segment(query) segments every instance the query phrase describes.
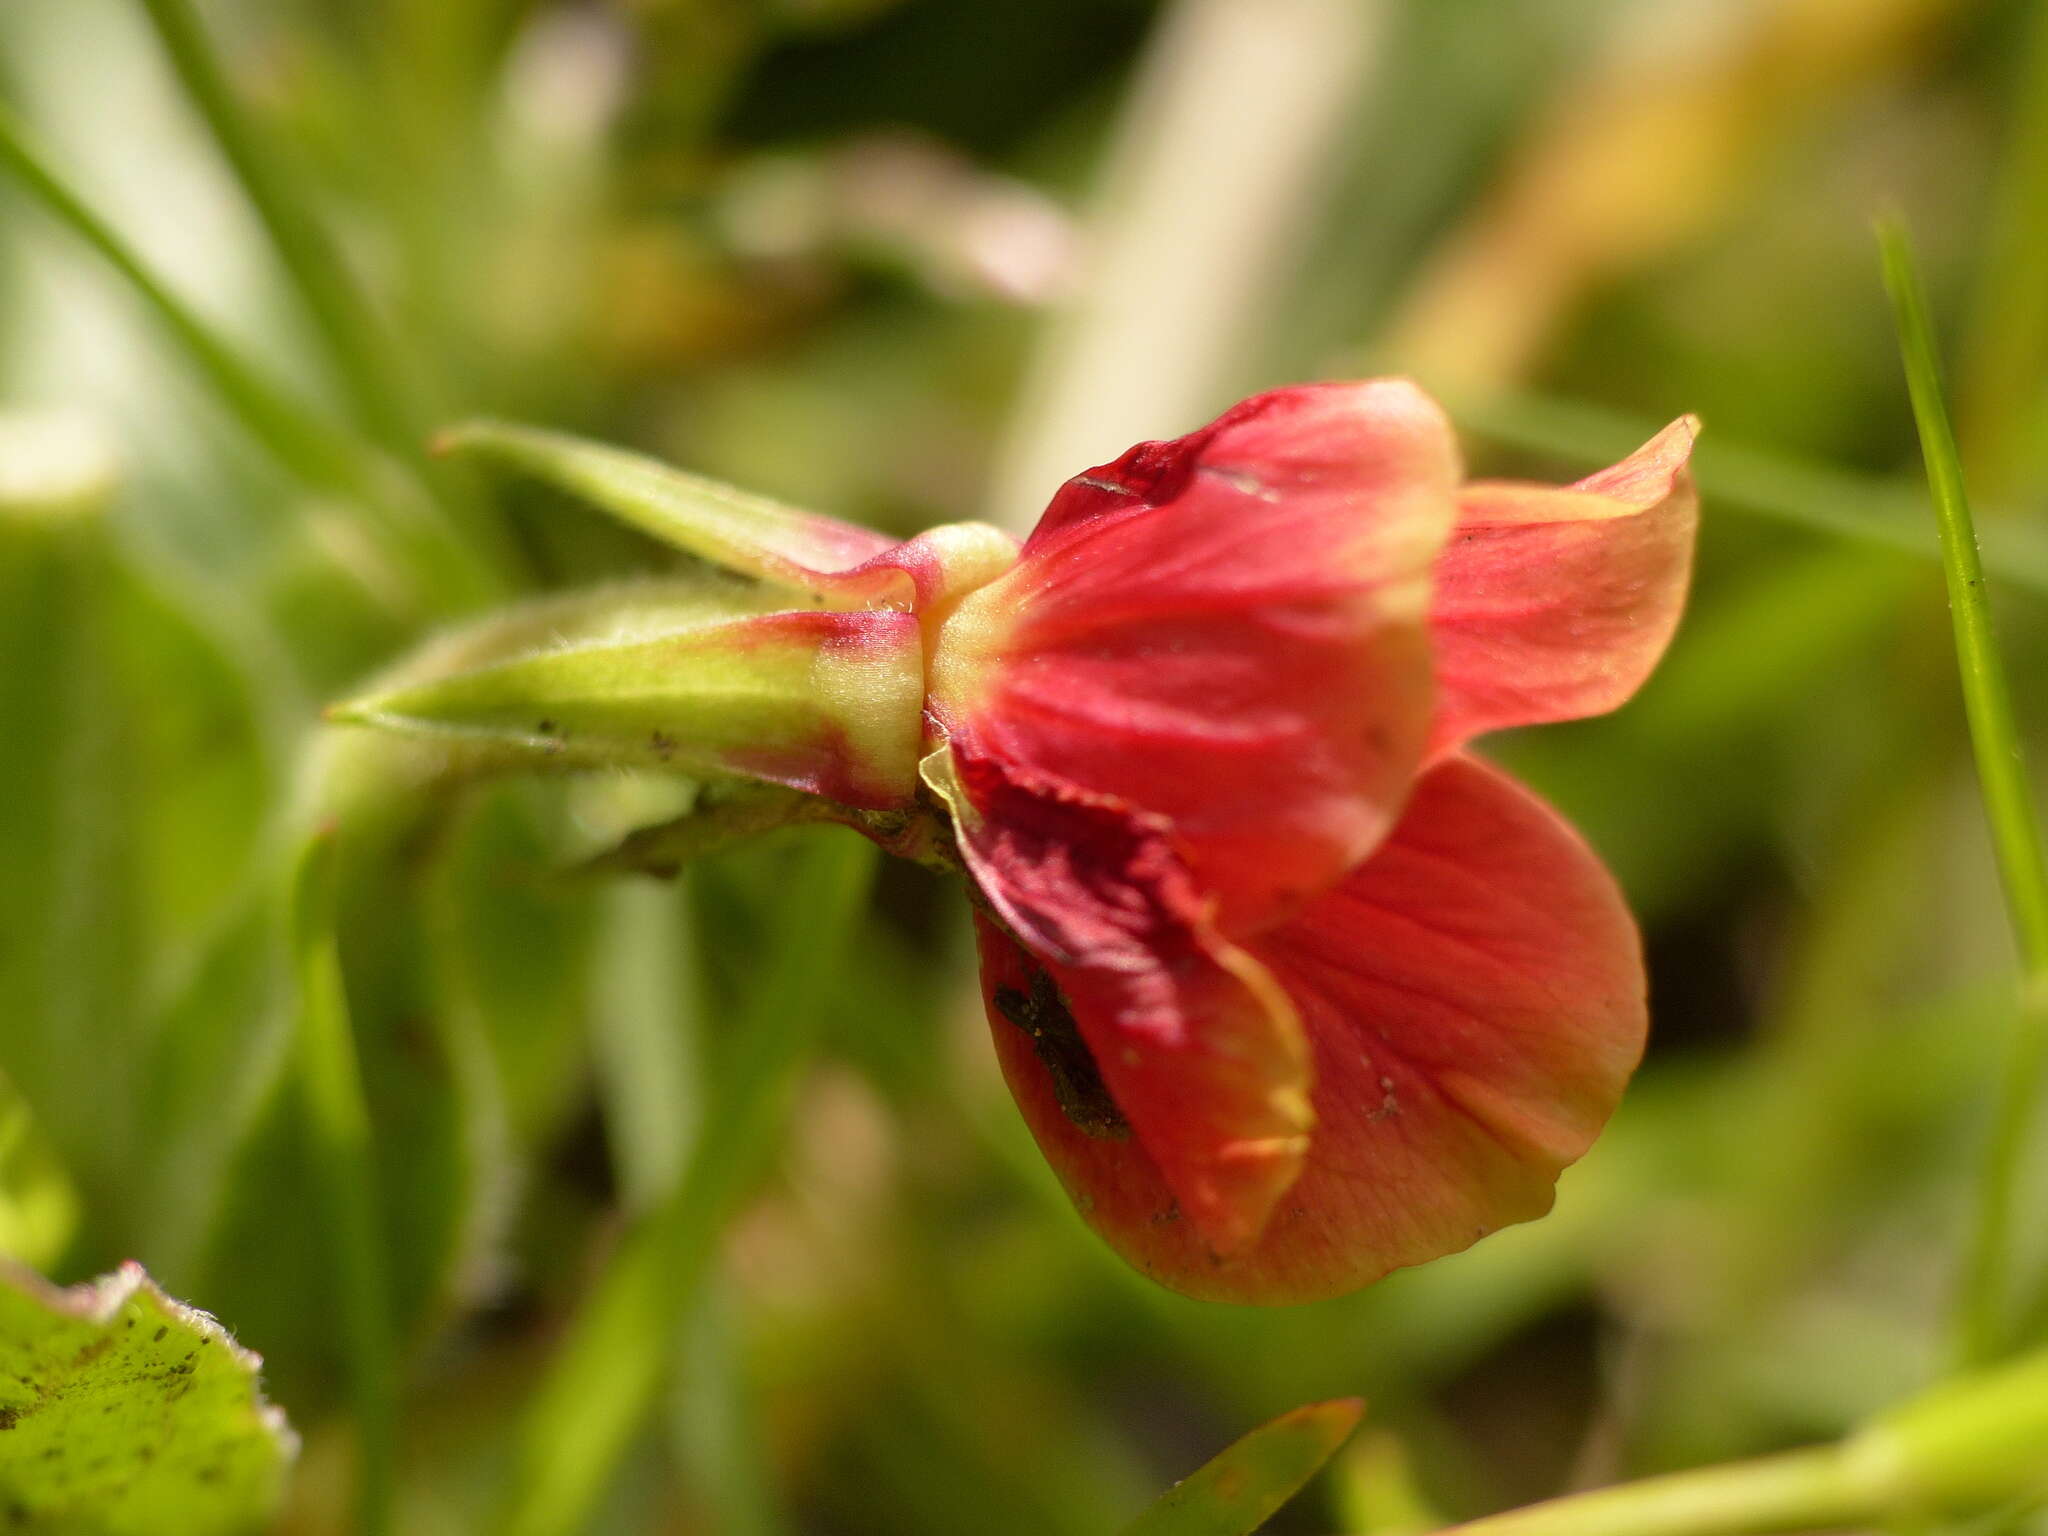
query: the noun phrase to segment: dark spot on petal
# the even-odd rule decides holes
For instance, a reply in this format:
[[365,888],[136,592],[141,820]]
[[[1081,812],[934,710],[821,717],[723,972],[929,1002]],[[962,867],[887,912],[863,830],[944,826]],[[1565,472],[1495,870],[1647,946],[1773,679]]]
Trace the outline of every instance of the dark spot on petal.
[[1030,993],[1007,987],[997,989],[991,998],[996,1012],[1030,1037],[1036,1055],[1047,1071],[1058,1105],[1069,1120],[1091,1138],[1121,1140],[1129,1138],[1131,1128],[1101,1078],[1098,1066],[1050,974],[1041,969],[1034,972]]

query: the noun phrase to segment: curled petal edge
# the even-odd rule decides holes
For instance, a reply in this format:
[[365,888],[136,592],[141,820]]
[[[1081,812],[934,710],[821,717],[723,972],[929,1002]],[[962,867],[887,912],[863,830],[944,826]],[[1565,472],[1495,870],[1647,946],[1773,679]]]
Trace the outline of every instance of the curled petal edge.
[[1660,659],[1679,621],[1690,576],[1699,502],[1687,469],[1699,423],[1684,416],[1618,464],[1566,487],[1475,480],[1460,490],[1458,526],[1437,561],[1430,624],[1438,687],[1428,755],[1439,759],[1474,737],[1494,730],[1581,718],[1612,711],[1631,697]]

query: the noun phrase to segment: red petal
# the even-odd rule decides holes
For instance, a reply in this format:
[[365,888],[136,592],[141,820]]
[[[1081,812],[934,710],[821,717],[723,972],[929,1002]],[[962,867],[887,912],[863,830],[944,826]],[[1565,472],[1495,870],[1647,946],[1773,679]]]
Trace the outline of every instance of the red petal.
[[1214,935],[1181,859],[1156,820],[1052,781],[1024,779],[987,760],[956,758],[964,851],[979,886],[1009,930],[981,918],[984,980],[999,1047],[1019,1049],[1037,1065],[1058,1124],[1091,1145],[1137,1149],[1205,1252],[1228,1253],[1252,1240],[1299,1170],[1309,1123],[1306,1048],[1292,1007],[1255,962]]
[[1437,561],[1431,619],[1438,691],[1431,753],[1447,752],[1478,734],[1507,727],[1585,717],[1617,708],[1641,685],[1668,643],[1684,604],[1697,520],[1697,497],[1685,471],[1698,423],[1690,417],[1679,420],[1629,458],[1568,488],[1480,481],[1463,487],[1457,530]]
[[1425,775],[1403,820],[1373,858],[1340,888],[1252,948],[1294,998],[1314,1048],[1316,1128],[1306,1164],[1253,1246],[1220,1261],[1172,1217],[1171,1192],[1140,1146],[1090,1141],[1061,1116],[1033,1053],[997,1033],[1008,1080],[1049,1159],[1091,1224],[1141,1271],[1178,1290],[1209,1299],[1272,1304],[1342,1295],[1397,1269],[1456,1251],[1498,1227],[1544,1214],[1558,1172],[1586,1150],[1613,1108],[1640,1054],[1647,1020],[1636,930],[1609,875],[1567,825],[1521,786],[1471,759],[1451,758]]
[[1385,833],[1421,757],[1430,689],[1425,623],[1429,565],[1449,527],[1459,465],[1442,412],[1411,383],[1384,381],[1295,387],[1255,397],[1186,439],[1138,445],[1117,462],[1075,478],[1058,494],[1012,572],[967,597],[942,628],[932,661],[932,711],[951,736],[978,751],[1169,817],[1203,887],[1218,894],[1222,930],[1240,934],[1273,923],[1333,883]]

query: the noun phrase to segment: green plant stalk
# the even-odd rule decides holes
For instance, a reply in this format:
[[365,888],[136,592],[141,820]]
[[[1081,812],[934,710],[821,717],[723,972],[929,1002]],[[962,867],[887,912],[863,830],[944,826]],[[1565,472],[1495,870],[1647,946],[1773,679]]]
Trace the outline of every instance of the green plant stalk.
[[351,1028],[335,930],[336,900],[335,837],[324,830],[307,842],[296,868],[292,904],[294,972],[297,989],[296,1074],[303,1098],[312,1148],[335,1250],[334,1261],[351,1392],[360,1441],[358,1528],[366,1536],[384,1536],[391,1530],[396,1451],[395,1364],[370,1125]]
[[1959,1348],[1966,1364],[1993,1359],[2003,1348],[2015,1199],[2022,1165],[2048,1073],[2048,859],[1984,586],[1984,576],[1957,448],[1944,403],[1935,340],[1924,293],[1903,226],[1888,219],[1879,230],[1886,284],[1892,298],[1905,368],[1941,537],[1963,696],[1984,801],[2021,967],[2021,1000],[1986,1161],[1980,1178],[1977,1220],[1958,1303]]
[[792,958],[767,976],[731,1030],[732,1055],[720,1073],[683,1172],[669,1197],[627,1238],[570,1332],[526,1416],[509,1504],[500,1526],[510,1536],[569,1536],[582,1528],[634,1433],[656,1401],[673,1352],[649,1342],[673,1340],[701,1290],[726,1219],[771,1159],[824,1016],[826,992],[839,973],[872,879],[877,851],[850,833],[821,833],[791,882],[779,949]]
[[123,279],[170,334],[235,418],[292,476],[319,490],[357,501],[373,510],[384,530],[402,549],[410,564],[431,573],[459,603],[493,595],[499,584],[482,567],[474,550],[437,518],[425,521],[407,511],[390,492],[387,470],[366,445],[332,425],[264,374],[179,297],[114,229],[77,195],[17,117],[0,102],[0,172],[9,173],[52,216],[92,249]]
[[1802,1531],[1863,1522],[1883,1509],[1883,1501],[1859,1476],[1855,1457],[1843,1446],[1831,1446],[1649,1479],[1554,1500],[1450,1528],[1460,1536],[1757,1536],[1762,1533]]
[[1457,1536],[1744,1536],[1876,1524],[1905,1530],[2038,1504],[2048,1491],[2048,1352],[2038,1352],[2004,1366],[1953,1380],[1879,1416],[1837,1444],[1662,1476],[1552,1500],[1449,1528]]

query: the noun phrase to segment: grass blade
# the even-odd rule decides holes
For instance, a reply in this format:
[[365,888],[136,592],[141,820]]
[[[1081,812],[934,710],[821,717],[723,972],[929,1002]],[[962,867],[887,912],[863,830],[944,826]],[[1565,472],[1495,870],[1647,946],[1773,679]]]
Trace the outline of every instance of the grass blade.
[[1927,302],[1903,225],[1889,219],[1878,229],[1883,261],[1939,529],[1964,701],[1984,801],[2021,966],[2021,1005],[1979,1192],[1977,1223],[1959,1301],[1959,1344],[1966,1362],[1980,1363],[2001,1352],[2015,1200],[2021,1165],[2048,1072],[2048,871],[2037,812],[1984,586],[1984,576],[1956,443],[1948,417]]
[[513,557],[498,525],[479,514],[472,488],[426,458],[423,424],[428,416],[412,368],[393,342],[391,330],[366,299],[326,231],[321,228],[240,103],[189,0],[140,0],[186,93],[201,114],[276,251],[328,355],[356,419],[385,451],[413,468],[467,538],[503,566]]
[[112,267],[153,313],[244,426],[299,478],[329,490],[351,490],[361,477],[348,444],[245,359],[157,276],[145,260],[72,189],[68,182],[11,111],[0,104],[0,165],[48,212]]
[[1310,1405],[1289,1412],[1244,1436],[1167,1493],[1124,1532],[1124,1536],[1245,1536],[1258,1528],[1307,1483],[1352,1433],[1363,1411],[1362,1400],[1351,1398]]
[[410,389],[404,370],[385,343],[386,333],[357,290],[326,236],[315,225],[262,137],[244,113],[188,0],[140,0],[188,97],[201,114],[292,279],[358,416],[377,439],[401,457],[418,457],[417,425],[422,413],[409,407]]
[[449,528],[413,485],[394,485],[388,464],[364,443],[305,405],[253,363],[169,287],[135,249],[79,195],[18,118],[0,102],[0,171],[13,176],[41,207],[87,245],[121,277],[174,340],[228,410],[285,469],[309,486],[352,500],[370,511],[412,570],[432,577],[426,588],[456,607],[493,595],[500,585],[468,542]]

